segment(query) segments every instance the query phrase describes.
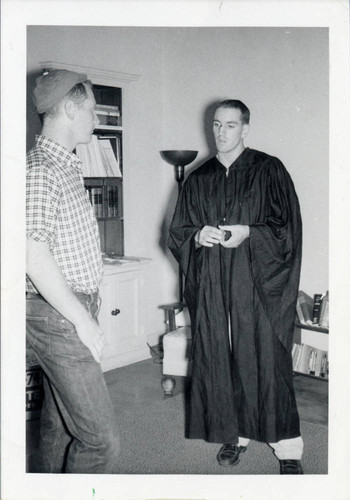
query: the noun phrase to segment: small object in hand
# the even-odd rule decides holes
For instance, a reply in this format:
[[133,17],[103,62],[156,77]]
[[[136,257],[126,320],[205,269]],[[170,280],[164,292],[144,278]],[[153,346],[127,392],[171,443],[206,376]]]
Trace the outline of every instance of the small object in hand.
[[224,233],[224,240],[227,241],[231,236],[231,232],[229,231],[224,231],[225,235]]

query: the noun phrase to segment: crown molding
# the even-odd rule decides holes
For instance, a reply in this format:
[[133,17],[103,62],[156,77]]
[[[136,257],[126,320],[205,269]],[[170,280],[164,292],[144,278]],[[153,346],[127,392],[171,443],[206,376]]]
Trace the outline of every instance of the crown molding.
[[68,64],[50,60],[46,61],[38,62],[42,70],[49,69],[64,69],[72,71],[79,73],[85,73],[88,77],[93,83],[98,84],[106,85],[110,84],[114,86],[122,86],[130,83],[139,79],[141,75],[106,70],[102,70],[84,66]]

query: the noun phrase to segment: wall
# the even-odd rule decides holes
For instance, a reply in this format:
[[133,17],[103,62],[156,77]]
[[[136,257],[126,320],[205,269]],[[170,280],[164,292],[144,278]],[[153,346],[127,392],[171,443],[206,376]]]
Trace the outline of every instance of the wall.
[[[328,286],[328,34],[325,28],[157,28],[37,27],[28,27],[28,72],[31,76],[39,70],[38,62],[48,59],[96,68],[140,74],[139,80],[130,84],[129,121],[129,164],[125,166],[125,240],[126,254],[153,258],[146,272],[147,305],[144,314],[146,331],[149,335],[164,331],[163,318],[159,305],[177,300],[177,266],[166,248],[167,230],[176,200],[177,188],[172,167],[161,159],[159,151],[163,149],[194,149],[199,151],[198,158],[186,169],[187,173],[211,154],[210,127],[210,107],[214,101],[230,97],[239,98],[247,104],[252,113],[251,130],[246,145],[280,157],[292,175],[299,196],[304,224],[304,246],[301,287],[310,294],[326,291]],[[28,99],[29,132],[28,146],[39,124]]]
[[284,163],[293,178],[300,202],[304,229],[304,243],[301,288],[310,294],[325,292],[328,287],[328,134],[328,33],[326,29],[310,28],[202,28],[198,29],[168,29],[167,34],[167,47],[165,63],[163,114],[164,118],[164,148],[181,148],[196,149],[200,151],[198,163],[209,154],[208,133],[203,127],[203,117],[212,101],[228,98],[238,98],[247,104],[251,112],[251,128],[245,144],[279,157]]

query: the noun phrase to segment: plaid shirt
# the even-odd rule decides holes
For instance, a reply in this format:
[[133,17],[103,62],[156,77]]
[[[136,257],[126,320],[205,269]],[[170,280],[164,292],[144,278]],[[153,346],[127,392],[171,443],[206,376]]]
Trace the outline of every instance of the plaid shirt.
[[[87,293],[91,293],[96,291],[101,280],[103,267],[97,221],[85,190],[81,168],[81,163],[77,156],[45,136],[37,136],[35,145],[27,156],[27,179],[26,230],[27,236],[37,241],[48,243],[51,253],[66,279],[67,283],[74,291]],[[28,292],[38,293],[33,284],[27,276],[26,288]]]

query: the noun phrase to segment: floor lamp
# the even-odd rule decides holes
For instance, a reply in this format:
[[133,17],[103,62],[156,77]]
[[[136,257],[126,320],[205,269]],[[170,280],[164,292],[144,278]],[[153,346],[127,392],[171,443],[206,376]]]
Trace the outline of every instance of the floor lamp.
[[[184,174],[185,166],[192,162],[197,156],[198,152],[189,150],[167,150],[163,151],[160,151],[161,157],[167,162],[175,167],[175,178],[178,185],[178,195],[180,195],[184,178]],[[179,291],[179,303],[165,305],[160,307],[165,310],[167,328],[167,332],[172,332],[176,330],[176,325],[175,314],[182,311],[184,309],[183,296],[183,275],[179,267],[178,281]],[[161,381],[161,384],[165,394],[170,395],[172,394],[176,384],[175,378],[164,374]]]

